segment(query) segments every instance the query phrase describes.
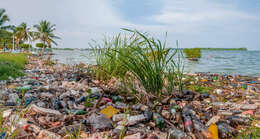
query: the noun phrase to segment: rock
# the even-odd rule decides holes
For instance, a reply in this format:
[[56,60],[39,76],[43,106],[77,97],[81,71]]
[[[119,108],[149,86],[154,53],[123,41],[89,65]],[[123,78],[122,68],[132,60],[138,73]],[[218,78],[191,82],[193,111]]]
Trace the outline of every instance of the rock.
[[244,110],[256,110],[257,109],[257,105],[253,104],[246,104],[242,105],[241,109]]
[[210,124],[214,124],[218,122],[220,118],[220,116],[216,115],[217,116],[213,116],[206,124],[206,126],[209,126]]
[[62,115],[60,112],[55,110],[49,109],[44,108],[36,106],[35,104],[32,104],[29,109],[29,111],[35,111],[37,113],[45,114],[45,115],[49,114],[60,115],[58,116]]
[[52,132],[45,130],[41,130],[39,134],[36,139],[61,139],[61,136]]
[[98,115],[97,114],[93,114],[87,118],[87,123],[90,124],[93,131],[100,130],[112,129],[113,127],[111,122],[106,116],[102,114]]
[[166,110],[162,110],[162,116],[167,119],[170,119],[171,115],[171,113]]

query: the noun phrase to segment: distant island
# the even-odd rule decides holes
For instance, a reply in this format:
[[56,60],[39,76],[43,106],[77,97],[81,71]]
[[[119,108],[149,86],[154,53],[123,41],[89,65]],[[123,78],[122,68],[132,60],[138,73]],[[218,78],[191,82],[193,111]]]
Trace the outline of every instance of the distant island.
[[201,50],[227,50],[231,51],[236,50],[243,51],[247,51],[248,49],[244,47],[242,48],[201,48]]

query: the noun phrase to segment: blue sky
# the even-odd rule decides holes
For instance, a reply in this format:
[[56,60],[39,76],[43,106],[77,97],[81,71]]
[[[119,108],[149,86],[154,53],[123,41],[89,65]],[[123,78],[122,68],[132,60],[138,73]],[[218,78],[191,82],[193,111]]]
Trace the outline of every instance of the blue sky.
[[168,32],[167,40],[170,47],[175,47],[175,41],[179,40],[181,47],[223,47],[227,48],[238,47],[247,47],[252,50],[260,50],[260,0],[72,0],[0,0],[1,8],[5,8],[11,19],[11,24],[17,25],[22,22],[26,22],[30,25],[36,24],[43,19],[49,20],[57,25],[57,34],[63,39],[59,41],[59,47],[82,48],[88,47],[88,42],[92,39],[101,40],[104,35],[111,36],[121,32],[120,28],[130,28],[148,32],[156,37],[163,39],[165,32]]

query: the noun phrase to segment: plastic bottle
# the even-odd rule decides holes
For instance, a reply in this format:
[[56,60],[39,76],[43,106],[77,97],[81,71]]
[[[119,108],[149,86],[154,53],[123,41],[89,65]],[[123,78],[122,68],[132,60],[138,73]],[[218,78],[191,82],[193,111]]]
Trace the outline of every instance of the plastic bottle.
[[168,138],[171,139],[180,139],[187,138],[187,134],[180,130],[174,127],[175,128],[170,128],[168,131]]
[[185,116],[184,119],[184,127],[187,132],[192,132],[192,124],[191,117],[189,116]]
[[231,116],[226,119],[230,121],[232,125],[250,125],[251,121],[249,118],[242,117],[236,116]]
[[194,129],[202,134],[203,137],[207,139],[211,139],[212,137],[212,136],[207,127],[198,120],[194,119],[192,120]]
[[158,128],[163,128],[164,126],[164,121],[160,114],[156,113],[153,113],[153,119],[155,123]]

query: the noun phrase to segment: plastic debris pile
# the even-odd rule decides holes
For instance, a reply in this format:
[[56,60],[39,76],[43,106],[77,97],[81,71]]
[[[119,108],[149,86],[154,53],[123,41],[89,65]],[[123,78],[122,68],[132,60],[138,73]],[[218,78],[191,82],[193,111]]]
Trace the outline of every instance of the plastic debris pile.
[[121,95],[117,92],[111,90],[111,84],[108,86],[103,85],[87,76],[80,68],[58,64],[47,67],[43,60],[32,56],[26,70],[27,75],[21,78],[11,79],[6,82],[2,82],[0,93],[0,102],[3,120],[3,126],[9,127],[10,130],[0,133],[0,138],[8,137],[15,130],[17,138],[43,138],[48,139],[53,138],[57,139],[62,138],[108,138],[117,139],[121,137],[125,139],[142,139],[147,138],[151,139],[162,138],[184,139],[203,138],[208,139],[229,138],[237,136],[240,128],[253,126],[259,128],[260,112],[260,80],[256,78],[245,78],[238,76],[230,76],[206,74],[199,74],[193,75],[199,83],[211,85],[217,80],[225,84],[224,86],[216,88],[213,94],[186,90],[181,93],[174,93],[156,105],[145,105],[140,102],[136,102],[135,98],[131,96]]

